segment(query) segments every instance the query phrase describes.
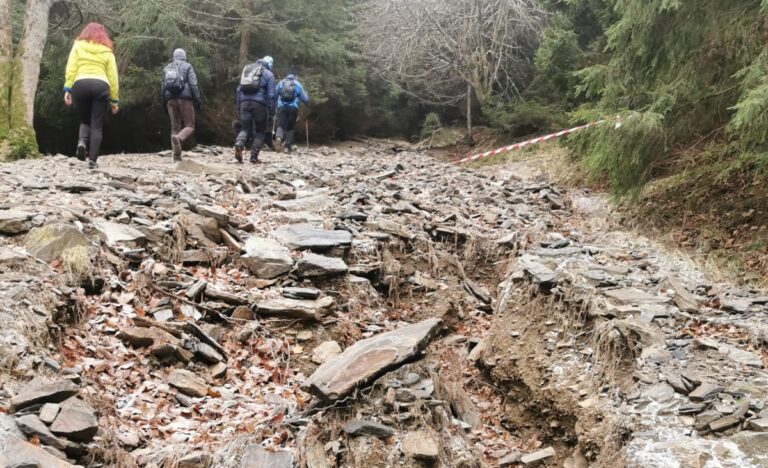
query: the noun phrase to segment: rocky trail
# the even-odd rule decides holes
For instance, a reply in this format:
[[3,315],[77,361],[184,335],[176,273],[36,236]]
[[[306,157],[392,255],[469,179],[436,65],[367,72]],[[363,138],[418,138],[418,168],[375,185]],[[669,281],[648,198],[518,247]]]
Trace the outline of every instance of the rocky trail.
[[261,166],[235,165],[229,149],[201,147],[176,164],[168,153],[107,156],[93,172],[74,159],[58,156],[0,166],[0,467],[331,467],[640,466],[645,467],[768,466],[768,296],[733,284],[713,284],[685,258],[662,250],[650,240],[614,229],[606,204],[596,195],[559,189],[541,177],[519,177],[514,170],[458,168],[402,145],[375,142],[309,150],[289,157],[269,152]]

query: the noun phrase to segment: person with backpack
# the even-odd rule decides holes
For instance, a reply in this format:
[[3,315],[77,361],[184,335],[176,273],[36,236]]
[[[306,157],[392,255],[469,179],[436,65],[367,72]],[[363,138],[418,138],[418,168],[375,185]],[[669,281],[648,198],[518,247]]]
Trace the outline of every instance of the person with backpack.
[[67,106],[74,104],[80,117],[79,136],[76,152],[77,158],[82,161],[88,160],[89,168],[95,168],[100,151],[103,137],[103,126],[110,103],[113,115],[119,112],[119,93],[118,72],[112,42],[105,27],[98,23],[88,23],[75,41],[69,55],[65,72],[64,101]]
[[240,130],[235,141],[235,157],[238,162],[242,163],[242,153],[247,141],[252,137],[252,144],[250,162],[256,164],[260,162],[258,158],[265,138],[267,123],[274,114],[276,106],[276,89],[275,78],[272,70],[273,60],[270,55],[244,66],[236,94],[237,108],[240,119]]
[[278,148],[284,141],[285,145],[285,152],[289,153],[293,150],[294,136],[294,131],[298,115],[299,108],[301,103],[305,104],[309,104],[309,97],[306,91],[297,78],[296,74],[292,72],[277,85],[277,92],[279,97],[278,104],[278,127],[275,139]]
[[161,83],[161,94],[164,106],[171,120],[171,144],[174,160],[181,160],[183,143],[194,134],[195,122],[195,112],[200,111],[202,103],[201,94],[193,66],[187,62],[187,56],[185,51],[179,48],[174,51],[171,61],[163,68],[163,79]]

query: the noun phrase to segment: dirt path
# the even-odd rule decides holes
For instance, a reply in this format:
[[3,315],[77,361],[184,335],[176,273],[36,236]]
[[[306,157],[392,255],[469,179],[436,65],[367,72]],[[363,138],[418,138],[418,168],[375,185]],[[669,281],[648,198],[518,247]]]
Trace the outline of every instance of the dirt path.
[[[0,460],[8,464],[53,456],[88,466],[157,466],[529,466],[765,466],[767,462],[766,403],[767,298],[734,285],[712,284],[687,259],[665,252],[651,241],[615,229],[604,201],[579,192],[565,192],[521,168],[470,170],[449,166],[403,146],[378,144],[321,148],[288,157],[267,153],[264,166],[236,166],[227,150],[204,148],[175,165],[167,154],[109,156],[95,172],[64,156],[0,166],[0,267],[2,379],[0,422]],[[25,448],[24,461],[9,452],[10,441]]]

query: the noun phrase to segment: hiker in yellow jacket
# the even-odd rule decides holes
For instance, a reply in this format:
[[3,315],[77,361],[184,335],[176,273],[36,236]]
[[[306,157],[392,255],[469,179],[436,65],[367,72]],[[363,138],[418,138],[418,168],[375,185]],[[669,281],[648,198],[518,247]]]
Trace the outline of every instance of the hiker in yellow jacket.
[[88,157],[90,168],[95,168],[102,142],[102,130],[108,108],[111,104],[112,113],[116,114],[119,109],[119,89],[117,68],[112,43],[104,26],[98,23],[89,23],[75,41],[70,53],[66,69],[64,102],[68,106],[74,103],[80,117],[79,138],[76,155],[81,161]]

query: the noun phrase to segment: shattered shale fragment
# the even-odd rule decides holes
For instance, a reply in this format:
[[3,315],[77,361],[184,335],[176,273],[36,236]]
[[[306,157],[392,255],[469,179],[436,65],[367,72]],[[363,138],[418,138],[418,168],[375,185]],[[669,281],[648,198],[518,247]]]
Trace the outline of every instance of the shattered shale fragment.
[[333,400],[344,397],[355,388],[388,371],[398,367],[408,360],[415,357],[426,347],[442,325],[442,320],[433,318],[359,341],[346,349],[343,353],[329,360],[318,368],[303,385],[322,399]]

